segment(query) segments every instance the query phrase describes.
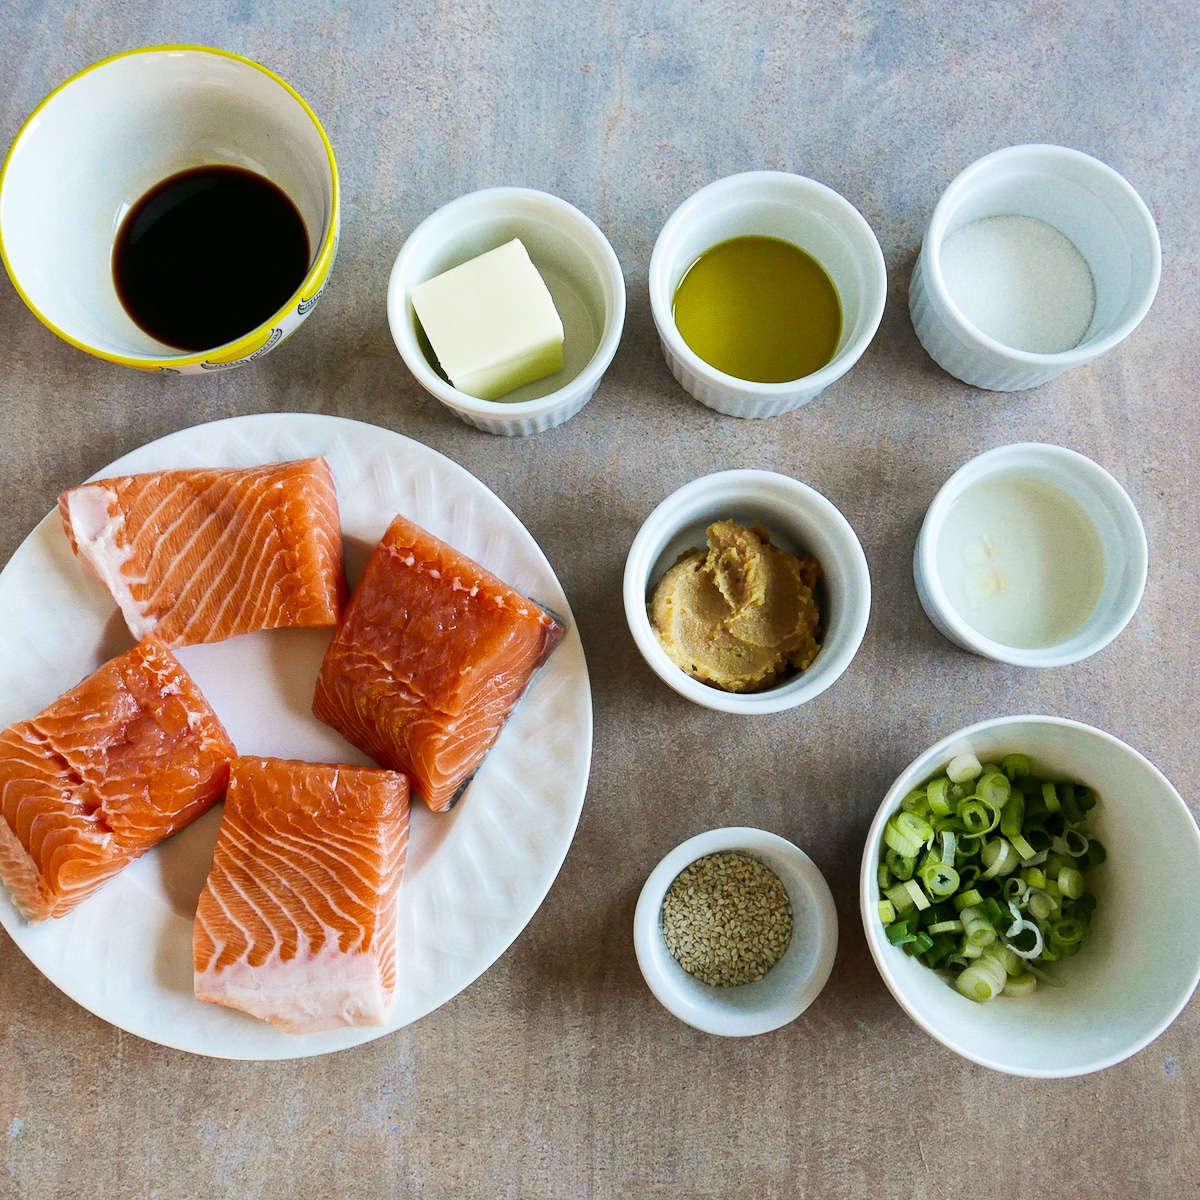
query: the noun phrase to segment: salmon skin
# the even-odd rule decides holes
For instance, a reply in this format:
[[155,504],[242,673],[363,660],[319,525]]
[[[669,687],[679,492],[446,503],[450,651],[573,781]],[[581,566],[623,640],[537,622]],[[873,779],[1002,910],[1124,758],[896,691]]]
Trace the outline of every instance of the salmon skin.
[[397,516],[374,551],[322,662],[312,711],[382,766],[404,771],[430,808],[438,812],[452,806],[490,749],[533,676],[564,635],[564,626],[550,614],[467,557],[404,517]]
[[66,914],[130,862],[207,811],[222,795],[235,747],[202,694],[171,652],[152,636],[98,670],[32,719],[15,723],[0,733],[0,875],[19,910],[31,923]]
[[336,624],[346,599],[340,522],[334,480],[327,460],[318,458],[239,469],[215,468],[181,469],[101,480],[66,491],[59,498],[59,513],[75,554],[116,600],[135,639],[153,632],[169,647],[218,641],[256,630]]
[[396,899],[406,855],[409,821],[409,785],[404,774],[378,769],[241,757],[233,759],[224,813],[210,874],[200,899],[194,930],[195,994],[199,999],[244,1011],[290,1033],[303,1034],[350,1026],[386,1024],[396,985]]

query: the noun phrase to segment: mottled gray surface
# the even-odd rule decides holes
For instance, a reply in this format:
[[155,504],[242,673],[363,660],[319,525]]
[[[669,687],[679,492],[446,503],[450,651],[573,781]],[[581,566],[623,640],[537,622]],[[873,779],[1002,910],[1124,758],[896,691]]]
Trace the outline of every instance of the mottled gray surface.
[[[575,844],[546,903],[506,955],[465,992],[413,1027],[353,1051],[300,1063],[238,1064],[189,1057],[117,1032],[63,997],[0,934],[0,1194],[16,1197],[720,1197],[738,1195],[979,1200],[1000,1195],[1169,1198],[1190,1194],[1199,1171],[1200,1011],[1194,1001],[1163,1036],[1128,1062],[1081,1080],[1036,1083],[998,1075],[961,1060],[924,1034],[895,1004],[869,961],[854,890],[863,835],[890,779],[938,736],[992,713],[1045,712],[1083,719],[1132,742],[1196,801],[1197,388],[1200,383],[1197,14],[1193,0],[949,5],[935,2],[687,3],[337,3],[47,4],[0,1],[0,142],[6,145],[41,95],[90,61],[133,45],[192,40],[243,52],[282,73],[319,112],[338,154],[346,197],[342,247],[327,296],[298,335],[253,367],[194,381],[147,376],[90,359],[57,340],[0,283],[0,563],[68,487],[142,442],[198,422],[249,412],[312,410],[369,421],[420,439],[473,471],[512,507],[543,546],[571,598],[592,668],[596,738],[591,785]],[[665,494],[697,475],[736,466],[776,468],[810,483],[841,507],[863,540],[876,591],[861,653],[834,689],[799,711],[746,722],[690,706],[660,684],[639,659],[622,618],[619,579],[639,522]],[[1158,219],[1164,248],[1163,287],[1145,323],[1109,357],[1026,395],[994,396],[956,383],[926,359],[908,324],[905,290],[924,224],[942,187],[979,154],[1020,141],[1055,141],[1098,155],[1132,180]],[[591,404],[567,426],[521,442],[494,438],[463,426],[417,388],[392,347],[382,304],[389,266],[406,233],[435,207],[467,190],[507,182],[555,191],[593,216],[612,240],[629,282],[629,321],[616,360]],[[801,171],[835,187],[859,206],[880,237],[892,282],[883,327],[860,364],[807,409],[762,424],[716,416],[680,392],[659,357],[645,290],[649,252],[662,221],[697,186],[757,166]],[[1145,601],[1124,635],[1084,665],[1041,673],[991,664],[953,650],[922,616],[910,576],[910,552],[924,508],[949,473],[979,450],[1027,438],[1062,443],[1099,460],[1125,484],[1146,521],[1152,561]],[[841,948],[829,987],[800,1020],[771,1035],[739,1042],[700,1035],[665,1013],[640,981],[629,934],[635,897],[649,869],[680,839],[720,824],[773,829],[805,847],[830,879],[841,917]]]

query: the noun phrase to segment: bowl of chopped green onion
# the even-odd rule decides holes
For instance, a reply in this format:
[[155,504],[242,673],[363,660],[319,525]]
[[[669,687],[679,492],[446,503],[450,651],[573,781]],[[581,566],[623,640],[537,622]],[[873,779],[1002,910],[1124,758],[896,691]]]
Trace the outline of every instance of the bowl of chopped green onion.
[[837,945],[837,916],[830,890],[820,870],[801,849],[778,835],[751,827],[715,829],[691,838],[667,854],[646,880],[634,915],[634,944],[640,968],[654,996],[675,1016],[703,1032],[725,1036],[750,1036],[770,1032],[796,1019],[817,997],[831,973]]
[[950,1049],[989,1068],[1020,1076],[1054,1078],[1085,1074],[1121,1062],[1156,1038],[1183,1009],[1200,977],[1200,829],[1175,788],[1144,756],[1113,736],[1079,722],[1047,716],[1011,716],[984,721],[944,738],[917,758],[891,786],[869,831],[862,862],[859,899],[869,948],[886,985],[913,1020]]

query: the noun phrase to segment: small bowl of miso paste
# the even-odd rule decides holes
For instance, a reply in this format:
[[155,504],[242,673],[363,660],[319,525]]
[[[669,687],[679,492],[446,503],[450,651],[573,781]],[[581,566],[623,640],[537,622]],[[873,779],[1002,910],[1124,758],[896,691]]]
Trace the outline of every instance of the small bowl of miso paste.
[[1053,667],[1074,663],[1101,650],[1119,635],[1135,612],[1146,584],[1148,554],[1144,530],[1135,506],[1121,485],[1102,466],[1067,448],[1042,443],[1021,443],[993,449],[972,459],[949,478],[929,506],[915,547],[914,576],[919,597],[930,620],[952,643],[984,657],[1018,666]]
[[823,183],[787,172],[758,171],[729,176],[706,186],[682,203],[666,222],[656,242],[649,269],[651,308],[665,357],[676,379],[696,400],[724,414],[747,418],[780,415],[809,402],[854,365],[871,341],[880,323],[886,294],[886,270],[879,244],[867,221],[849,201]]

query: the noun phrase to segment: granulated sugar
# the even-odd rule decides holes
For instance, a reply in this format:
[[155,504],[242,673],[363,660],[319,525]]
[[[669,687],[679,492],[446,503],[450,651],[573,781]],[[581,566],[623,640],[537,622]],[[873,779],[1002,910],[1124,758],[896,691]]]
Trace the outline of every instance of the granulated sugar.
[[1095,287],[1087,262],[1069,239],[1048,223],[1031,217],[1006,215],[986,218],[962,226],[945,239],[940,250],[942,276],[950,297],[964,317],[980,331],[1011,348],[1038,353],[1058,353],[1075,347],[1085,335],[1094,315]]

